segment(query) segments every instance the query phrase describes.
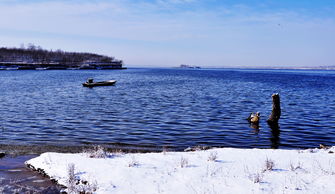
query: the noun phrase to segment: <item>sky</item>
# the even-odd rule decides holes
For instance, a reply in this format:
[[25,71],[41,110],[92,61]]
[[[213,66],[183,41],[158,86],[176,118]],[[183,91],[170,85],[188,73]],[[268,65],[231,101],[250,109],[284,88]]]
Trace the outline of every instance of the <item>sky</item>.
[[82,52],[92,52],[112,56],[118,59],[122,59],[127,66],[172,67],[184,64],[206,67],[298,67],[335,66],[335,0],[193,0],[0,0],[0,47],[19,47],[32,43],[46,49]]

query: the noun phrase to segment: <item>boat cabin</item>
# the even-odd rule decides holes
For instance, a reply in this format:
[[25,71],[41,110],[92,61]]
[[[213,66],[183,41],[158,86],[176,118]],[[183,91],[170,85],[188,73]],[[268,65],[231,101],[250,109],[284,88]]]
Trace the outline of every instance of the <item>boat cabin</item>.
[[87,83],[93,83],[94,78],[93,80],[93,78],[88,78],[87,81]]

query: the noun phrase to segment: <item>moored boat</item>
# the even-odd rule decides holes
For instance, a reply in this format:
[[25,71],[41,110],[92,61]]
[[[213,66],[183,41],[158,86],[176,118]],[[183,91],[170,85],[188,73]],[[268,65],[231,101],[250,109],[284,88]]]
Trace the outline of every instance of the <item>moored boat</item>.
[[94,82],[92,78],[89,78],[86,82],[82,84],[84,87],[88,87],[103,86],[111,86],[115,84],[116,82],[116,80],[110,80],[98,82]]

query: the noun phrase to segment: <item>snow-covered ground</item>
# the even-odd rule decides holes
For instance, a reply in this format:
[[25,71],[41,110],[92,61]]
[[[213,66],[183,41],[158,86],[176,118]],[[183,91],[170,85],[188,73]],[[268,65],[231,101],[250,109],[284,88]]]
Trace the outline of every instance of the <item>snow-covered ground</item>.
[[105,158],[90,158],[87,153],[70,154],[54,153],[45,153],[38,157],[27,161],[26,164],[41,169],[51,178],[56,180],[61,184],[69,187],[69,191],[82,190],[95,190],[95,193],[141,193],[145,194],[156,193],[239,193],[335,193],[335,146],[328,149],[288,150],[256,149],[244,149],[224,148],[190,152],[173,152],[129,154],[111,153]]

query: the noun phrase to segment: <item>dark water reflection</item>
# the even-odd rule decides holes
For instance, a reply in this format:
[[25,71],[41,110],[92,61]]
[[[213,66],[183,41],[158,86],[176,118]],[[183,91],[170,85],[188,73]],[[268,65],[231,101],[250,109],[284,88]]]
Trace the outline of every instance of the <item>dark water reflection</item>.
[[[272,148],[300,148],[317,147],[320,143],[333,145],[335,141],[335,75],[334,71],[243,70],[195,70],[173,69],[130,69],[123,71],[0,71],[0,144],[20,145],[81,145],[94,144],[140,146],[153,149],[169,146],[178,150],[197,145],[218,146]],[[281,96],[282,116],[280,122],[280,131],[271,129],[265,121],[271,110],[271,93],[279,92]],[[110,87],[85,88],[80,85],[89,77],[93,77],[97,80],[118,79],[117,85]],[[252,129],[246,119],[250,112],[260,111],[262,118],[259,129]]]

